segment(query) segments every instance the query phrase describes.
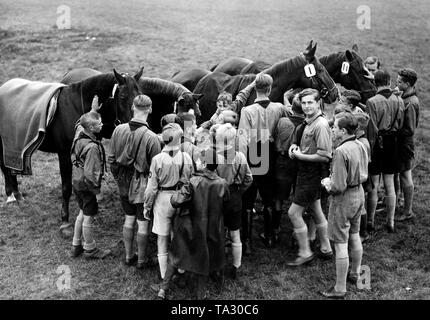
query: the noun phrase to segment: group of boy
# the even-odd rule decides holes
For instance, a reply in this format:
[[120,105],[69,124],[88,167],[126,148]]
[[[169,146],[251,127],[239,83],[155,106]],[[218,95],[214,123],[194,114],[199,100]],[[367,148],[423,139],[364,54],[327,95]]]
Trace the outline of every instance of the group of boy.
[[[258,190],[264,207],[264,230],[259,237],[268,248],[273,247],[279,240],[282,201],[288,199],[292,193],[292,203],[288,212],[299,248],[297,257],[287,264],[291,267],[299,267],[312,261],[316,256],[311,250],[308,226],[302,217],[308,212],[312,217],[319,241],[318,256],[329,260],[333,255],[330,239],[335,244],[337,284],[330,290],[321,293],[328,298],[344,298],[346,291],[346,280],[358,281],[363,250],[360,235],[360,220],[366,214],[365,189],[369,190],[367,209],[368,223],[361,227],[362,231],[373,227],[379,174],[383,175],[386,195],[387,227],[390,232],[394,231],[394,213],[396,201],[393,174],[400,173],[405,200],[404,212],[399,221],[412,218],[413,185],[411,172],[414,156],[414,134],[419,118],[419,103],[414,87],[418,75],[411,69],[401,69],[397,78],[398,91],[391,90],[389,73],[381,69],[375,72],[375,83],[378,88],[377,94],[366,102],[365,111],[359,108],[360,93],[346,90],[332,122],[332,128],[322,112],[320,93],[314,89],[305,89],[295,96],[291,107],[269,101],[273,79],[265,73],[258,74],[256,80],[239,93],[235,101],[229,96],[219,99],[216,114],[196,131],[196,120],[193,114],[176,115],[164,124],[161,139],[149,129],[147,118],[151,111],[151,99],[143,94],[135,98],[133,104],[134,118],[128,123],[117,126],[112,136],[107,160],[118,184],[122,207],[126,215],[123,230],[126,265],[134,265],[141,270],[150,264],[146,251],[150,230],[157,235],[158,262],[162,284],[158,289],[158,297],[164,298],[174,272],[182,275],[187,271],[198,275],[197,293],[200,298],[204,297],[206,279],[209,274],[223,270],[225,265],[224,242],[224,225],[229,230],[233,257],[231,273],[235,278],[242,259],[242,241],[246,244],[244,253],[250,253],[253,208]],[[72,255],[101,258],[108,253],[96,248],[91,226],[93,216],[97,213],[97,202],[95,196],[99,191],[104,168],[104,150],[93,134],[102,126],[95,106],[93,111],[81,117],[81,126],[76,135],[72,155],[77,159],[74,163],[74,188],[81,211],[76,220]],[[321,195],[324,191],[332,195],[327,221],[321,206]],[[197,132],[209,128],[209,138],[199,142]],[[137,219],[137,255],[133,252],[134,224]],[[245,107],[246,101],[255,87],[256,98],[253,104]],[[350,245],[352,262],[349,273],[348,241]],[[132,199],[131,187],[137,188]],[[391,161],[400,155],[400,162]]]

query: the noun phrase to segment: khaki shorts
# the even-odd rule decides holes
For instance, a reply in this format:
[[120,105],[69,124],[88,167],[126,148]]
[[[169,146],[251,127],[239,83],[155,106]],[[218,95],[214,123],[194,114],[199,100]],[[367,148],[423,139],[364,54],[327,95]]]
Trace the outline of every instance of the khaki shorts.
[[172,228],[172,218],[174,214],[176,209],[173,208],[170,202],[171,196],[177,191],[171,190],[173,191],[159,191],[155,199],[153,207],[153,216],[154,214],[152,232],[158,235],[165,236],[169,236]]
[[328,233],[329,239],[336,243],[344,243],[348,242],[349,234],[359,233],[360,227],[360,222],[362,213],[364,210],[364,191],[361,185],[356,187],[347,189],[343,194],[333,196],[332,199],[329,210],[328,221]]

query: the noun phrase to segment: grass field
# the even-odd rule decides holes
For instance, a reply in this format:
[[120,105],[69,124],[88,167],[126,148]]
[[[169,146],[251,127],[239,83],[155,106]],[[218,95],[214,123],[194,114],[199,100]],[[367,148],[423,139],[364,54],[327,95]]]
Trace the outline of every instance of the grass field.
[[[196,67],[209,69],[213,65],[229,56],[241,56],[256,60],[276,62],[301,52],[311,39],[318,42],[317,56],[347,49],[357,42],[362,58],[376,54],[394,78],[399,67],[410,66],[419,72],[418,90],[422,108],[420,124],[417,134],[417,159],[414,171],[415,189],[414,211],[418,215],[415,223],[397,224],[397,233],[389,234],[381,230],[364,247],[363,263],[371,269],[371,290],[362,291],[349,287],[348,299],[428,299],[430,295],[429,263],[430,257],[429,215],[430,199],[429,133],[430,73],[429,55],[430,5],[428,1],[340,1],[307,1],[306,5],[299,1],[240,1],[154,0],[118,2],[114,1],[43,1],[1,0],[0,5],[0,83],[16,77],[53,82],[59,81],[65,72],[75,67],[90,67],[107,72],[115,67],[118,71],[134,73],[143,64],[145,76],[168,78],[175,72]],[[123,219],[116,187],[111,176],[106,177],[95,227],[99,246],[113,248],[114,256],[104,261],[89,262],[68,257],[71,241],[59,237],[61,189],[57,155],[36,152],[33,157],[33,176],[20,178],[20,187],[28,200],[19,206],[0,207],[0,299],[151,299],[155,296],[148,286],[157,282],[157,270],[138,271],[123,265],[122,225]],[[317,262],[303,269],[289,271],[284,263],[296,254],[290,242],[291,226],[284,214],[281,245],[269,252],[255,239],[255,254],[244,258],[239,280],[235,282],[228,280],[223,294],[217,295],[212,289],[210,299],[320,299],[317,291],[329,287],[335,279],[334,262]],[[71,8],[71,30],[60,30],[56,27],[57,7],[64,4]],[[371,30],[359,30],[356,25],[358,5],[367,4],[371,10]],[[59,291],[56,284],[61,275],[61,265],[69,266],[71,273],[71,290]],[[174,298],[188,299],[190,291],[175,289]],[[77,214],[77,205],[72,197],[71,204],[72,222]],[[254,237],[262,227],[262,218],[256,217]],[[382,228],[385,216],[377,216],[377,226]],[[4,200],[3,178],[0,174],[0,193]]]

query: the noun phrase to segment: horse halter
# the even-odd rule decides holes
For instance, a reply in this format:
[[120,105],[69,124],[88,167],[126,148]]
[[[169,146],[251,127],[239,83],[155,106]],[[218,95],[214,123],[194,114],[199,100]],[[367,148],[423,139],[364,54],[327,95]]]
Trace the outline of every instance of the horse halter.
[[114,125],[114,127],[116,127],[122,123],[119,119],[118,114],[118,109],[119,99],[118,97],[118,101],[115,102],[115,95],[117,90],[119,86],[119,84],[115,83],[113,88],[111,97],[108,98],[113,100],[113,101],[115,112],[115,119],[113,123]]

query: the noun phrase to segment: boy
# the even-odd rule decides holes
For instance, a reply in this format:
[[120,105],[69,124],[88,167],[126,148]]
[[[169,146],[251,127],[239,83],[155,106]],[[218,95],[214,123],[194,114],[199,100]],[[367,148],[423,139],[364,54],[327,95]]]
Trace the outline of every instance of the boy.
[[333,142],[337,147],[334,153],[331,172],[331,176],[321,181],[326,190],[334,196],[330,205],[329,214],[329,224],[328,231],[330,239],[335,243],[336,261],[336,284],[332,289],[322,292],[323,296],[336,299],[343,299],[346,294],[346,282],[349,265],[348,248],[348,240],[350,244],[352,262],[349,280],[357,283],[360,271],[363,249],[359,234],[360,222],[360,218],[364,208],[364,192],[361,184],[366,181],[368,174],[367,170],[368,158],[364,145],[357,140],[355,133],[358,125],[357,120],[353,114],[347,112],[339,114],[336,118],[333,128]]
[[[98,205],[96,195],[100,193],[101,183],[105,167],[105,152],[101,142],[94,136],[100,132],[103,126],[100,114],[95,111],[99,108],[97,95],[93,100],[92,111],[82,115],[79,121],[80,123],[76,130],[75,138],[72,145],[72,154],[71,156],[73,165],[72,178],[72,186],[78,202],[80,210],[75,222],[75,226],[73,240],[72,257],[79,257],[83,252],[86,259],[102,259],[111,253],[109,250],[102,250],[96,246],[94,238],[94,217],[98,212]],[[82,236],[84,243],[82,247]]]
[[217,154],[220,155],[223,162],[218,165],[217,174],[222,178],[226,180],[230,191],[230,198],[224,211],[224,222],[225,226],[229,231],[232,241],[232,247],[233,263],[230,269],[232,278],[236,280],[237,271],[241,265],[242,255],[242,245],[240,235],[240,228],[242,224],[241,218],[242,214],[242,195],[251,184],[253,180],[251,171],[247,162],[244,154],[235,150],[236,140],[236,129],[230,124],[222,124],[216,131],[216,140]]
[[286,265],[292,267],[297,267],[308,263],[314,259],[314,253],[311,251],[308,234],[308,229],[303,219],[303,214],[308,206],[311,210],[317,229],[321,246],[319,254],[322,258],[327,259],[331,258],[333,254],[331,248],[327,235],[327,221],[323,213],[321,206],[321,189],[320,182],[325,174],[325,164],[331,160],[332,145],[330,128],[327,121],[322,115],[320,107],[320,94],[318,90],[308,88],[300,92],[299,97],[305,117],[305,122],[296,130],[294,141],[289,150],[289,154],[290,158],[298,160],[298,167],[295,190],[292,204],[289,209],[288,214],[294,228],[294,234],[297,240],[299,247],[298,257]]

